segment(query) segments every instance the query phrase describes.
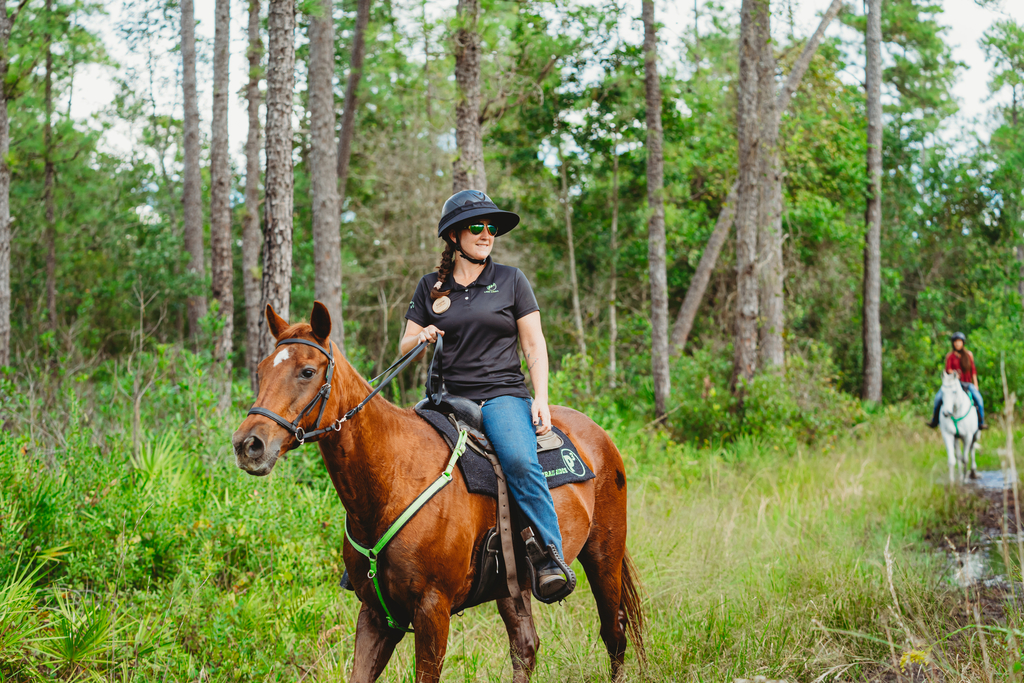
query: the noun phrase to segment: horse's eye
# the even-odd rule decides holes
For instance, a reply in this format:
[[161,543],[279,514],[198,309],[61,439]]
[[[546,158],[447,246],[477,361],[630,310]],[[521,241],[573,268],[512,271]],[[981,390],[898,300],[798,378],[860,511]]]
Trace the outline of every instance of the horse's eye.
[[301,373],[301,377],[305,379],[311,379],[315,374],[315,370],[311,368],[304,368]]

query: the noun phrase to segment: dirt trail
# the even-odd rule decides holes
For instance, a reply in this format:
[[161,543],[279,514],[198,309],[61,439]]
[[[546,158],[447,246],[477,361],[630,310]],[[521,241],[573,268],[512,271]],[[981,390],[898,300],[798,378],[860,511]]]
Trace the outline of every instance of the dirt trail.
[[[949,559],[943,577],[963,589],[969,589],[976,594],[982,609],[983,621],[990,623],[1003,619],[1005,609],[1015,596],[1024,603],[1024,585],[1021,580],[1019,568],[1024,549],[1020,544],[1012,491],[1005,486],[1005,480],[1003,471],[979,471],[977,479],[969,481],[964,490],[974,512],[969,536],[965,533],[952,535],[932,535],[931,540],[939,546]],[[1013,575],[1008,576],[1007,559]]]

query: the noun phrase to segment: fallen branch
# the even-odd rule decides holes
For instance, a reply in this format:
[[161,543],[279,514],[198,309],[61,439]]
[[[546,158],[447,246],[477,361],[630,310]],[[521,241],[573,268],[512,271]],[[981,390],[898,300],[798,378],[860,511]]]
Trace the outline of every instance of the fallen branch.
[[[711,236],[706,246],[673,326],[670,342],[670,353],[679,354],[683,351],[712,273],[735,218],[735,207],[737,187],[734,182],[721,209]],[[827,27],[843,7],[845,0],[832,0],[819,25],[808,41],[777,96],[776,111],[779,118],[787,108],[809,66]]]

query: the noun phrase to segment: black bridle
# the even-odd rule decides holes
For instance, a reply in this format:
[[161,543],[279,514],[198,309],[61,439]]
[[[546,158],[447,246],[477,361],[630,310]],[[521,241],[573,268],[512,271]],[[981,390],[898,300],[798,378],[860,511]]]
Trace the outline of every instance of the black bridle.
[[[331,392],[331,383],[335,362],[329,340],[327,349],[314,342],[298,337],[278,341],[275,347],[290,344],[303,344],[317,349],[329,359],[324,383],[316,394],[293,421],[288,421],[283,417],[265,408],[254,406],[248,411],[248,415],[259,415],[271,419],[290,433],[301,445],[306,441],[341,429],[341,425],[353,417],[375,396],[396,377],[429,342],[422,342],[405,354],[381,374],[369,381],[371,385],[379,380],[383,379],[377,387],[361,402],[342,417],[336,419],[326,427],[319,426]],[[299,424],[319,405],[319,409],[313,431],[306,432]]]

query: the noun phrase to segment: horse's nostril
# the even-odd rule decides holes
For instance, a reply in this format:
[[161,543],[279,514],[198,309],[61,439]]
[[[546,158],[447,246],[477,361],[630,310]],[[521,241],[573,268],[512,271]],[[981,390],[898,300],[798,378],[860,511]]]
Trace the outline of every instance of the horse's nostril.
[[250,436],[245,441],[243,445],[246,453],[249,457],[256,458],[261,457],[264,452],[264,444],[260,438],[256,436]]

